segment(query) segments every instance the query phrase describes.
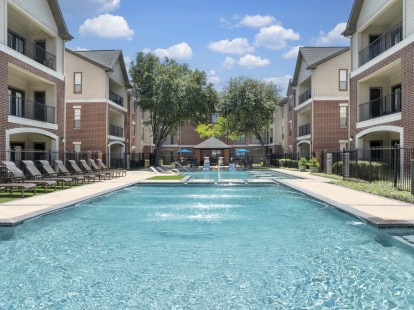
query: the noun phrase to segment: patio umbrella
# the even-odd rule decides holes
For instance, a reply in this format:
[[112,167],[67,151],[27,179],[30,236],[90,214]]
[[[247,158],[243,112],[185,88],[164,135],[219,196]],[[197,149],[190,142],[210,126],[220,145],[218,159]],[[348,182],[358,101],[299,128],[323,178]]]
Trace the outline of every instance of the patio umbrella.
[[246,149],[236,149],[235,152],[238,153],[247,153],[250,152]]
[[182,150],[178,150],[177,153],[191,153],[192,151],[185,149],[180,149]]

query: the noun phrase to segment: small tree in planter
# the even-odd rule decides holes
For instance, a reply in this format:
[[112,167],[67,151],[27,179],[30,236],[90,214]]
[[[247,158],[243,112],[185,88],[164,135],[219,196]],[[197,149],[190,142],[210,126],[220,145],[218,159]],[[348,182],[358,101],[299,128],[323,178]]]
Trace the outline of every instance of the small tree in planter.
[[301,157],[298,162],[298,168],[300,172],[305,172],[306,170],[306,166],[308,162],[307,161],[305,157]]
[[319,168],[319,164],[316,158],[314,157],[312,157],[308,162],[308,163],[310,170],[311,173],[317,173]]

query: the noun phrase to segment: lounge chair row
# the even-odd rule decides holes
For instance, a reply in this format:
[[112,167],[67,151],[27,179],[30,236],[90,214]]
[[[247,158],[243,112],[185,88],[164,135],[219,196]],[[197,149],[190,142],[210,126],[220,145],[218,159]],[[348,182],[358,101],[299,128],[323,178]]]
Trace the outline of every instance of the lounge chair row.
[[23,160],[24,168],[27,173],[28,177],[11,161],[2,161],[2,164],[6,167],[9,174],[8,180],[12,183],[0,183],[0,190],[10,190],[10,194],[14,190],[20,190],[22,198],[24,196],[24,192],[31,189],[36,195],[36,187],[42,187],[46,190],[51,187],[55,190],[57,185],[62,185],[62,190],[66,184],[72,187],[73,181],[77,186],[81,181],[83,185],[86,180],[95,182],[96,179],[103,180],[115,177],[126,176],[126,170],[114,170],[108,169],[100,159],[97,160],[99,167],[92,158],[90,161],[90,167],[85,160],[80,160],[80,164],[83,170],[78,166],[74,160],[68,160],[69,171],[65,166],[61,160],[55,160],[57,167],[57,171],[54,170],[48,161],[42,160],[37,161],[42,165],[43,175],[32,160]]

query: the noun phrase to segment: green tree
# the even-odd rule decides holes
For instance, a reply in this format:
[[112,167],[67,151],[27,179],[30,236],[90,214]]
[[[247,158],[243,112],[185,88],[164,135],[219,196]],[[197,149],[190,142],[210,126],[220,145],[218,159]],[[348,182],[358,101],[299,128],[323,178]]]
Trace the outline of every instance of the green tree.
[[231,78],[222,91],[222,99],[220,103],[220,108],[228,122],[230,128],[239,135],[244,134],[247,136],[254,135],[260,143],[263,149],[263,159],[266,155],[265,134],[268,130],[273,120],[273,114],[276,108],[281,103],[280,89],[277,85],[241,76],[242,77]]
[[216,119],[217,120],[213,123],[215,124],[209,123],[201,123],[197,126],[195,130],[199,135],[202,138],[209,137],[224,138],[222,137],[228,138],[232,140],[237,140],[239,137],[238,133],[231,130],[228,123],[227,119],[221,116]]
[[142,111],[149,113],[149,118],[143,125],[150,126],[153,138],[155,161],[157,166],[159,163],[159,151],[168,135],[175,133],[179,126],[188,123],[198,123],[206,120],[208,113],[213,111],[218,98],[217,93],[211,84],[207,83],[206,73],[203,71],[190,69],[187,64],[180,64],[171,59],[165,58],[161,60],[155,55],[150,53],[146,54],[139,52],[129,70],[134,86],[136,94],[136,103]]

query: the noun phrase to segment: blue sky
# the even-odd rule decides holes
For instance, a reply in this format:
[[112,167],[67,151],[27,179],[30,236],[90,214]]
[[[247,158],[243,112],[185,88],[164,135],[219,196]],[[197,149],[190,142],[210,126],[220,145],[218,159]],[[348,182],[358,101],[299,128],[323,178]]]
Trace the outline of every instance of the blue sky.
[[68,27],[75,39],[67,43],[67,47],[75,50],[114,49],[122,49],[127,63],[134,59],[138,51],[150,51],[161,57],[167,56],[183,63],[188,63],[191,67],[206,71],[211,82],[219,88],[232,77],[243,75],[258,79],[272,80],[282,87],[286,87],[288,79],[293,75],[298,46],[348,46],[350,41],[340,35],[347,21],[354,0],[293,0],[289,1],[273,0],[134,0],[58,0]]

